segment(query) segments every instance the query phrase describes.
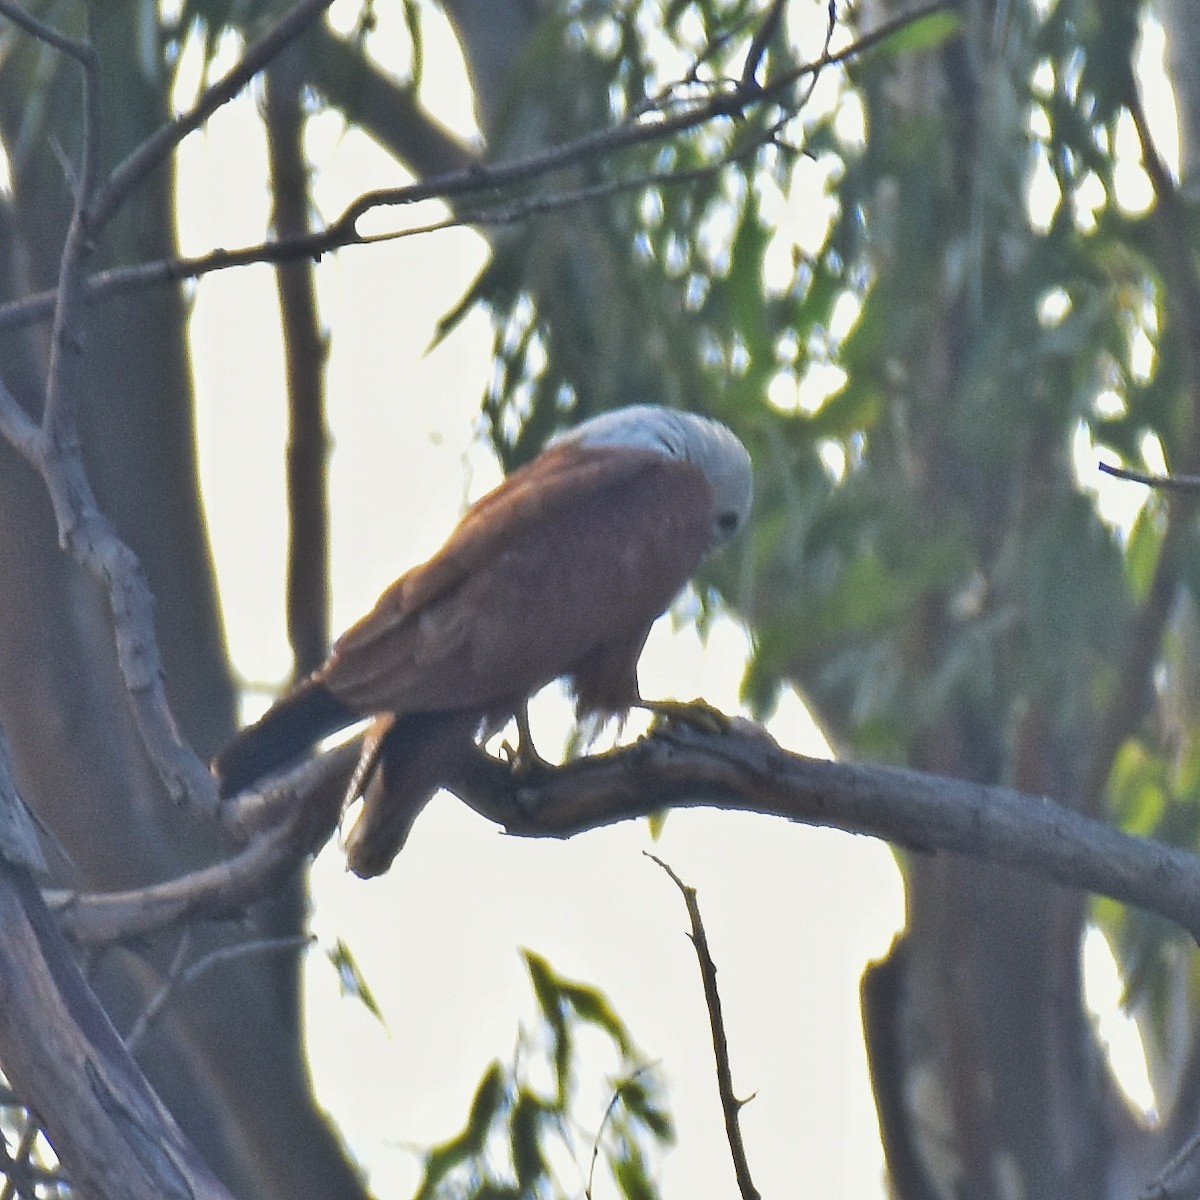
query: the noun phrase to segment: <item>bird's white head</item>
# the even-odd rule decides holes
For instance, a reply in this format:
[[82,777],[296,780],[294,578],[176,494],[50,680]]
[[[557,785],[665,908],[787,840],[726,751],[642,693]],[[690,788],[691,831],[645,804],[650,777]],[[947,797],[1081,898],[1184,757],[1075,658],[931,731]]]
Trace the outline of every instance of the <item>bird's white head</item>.
[[584,446],[618,446],[652,450],[668,458],[689,462],[703,473],[712,489],[714,501],[714,524],[712,545],[714,549],[737,534],[745,525],[751,508],[753,488],[751,459],[743,444],[727,426],[715,420],[692,413],[653,405],[635,405],[607,412],[586,421],[554,440]]

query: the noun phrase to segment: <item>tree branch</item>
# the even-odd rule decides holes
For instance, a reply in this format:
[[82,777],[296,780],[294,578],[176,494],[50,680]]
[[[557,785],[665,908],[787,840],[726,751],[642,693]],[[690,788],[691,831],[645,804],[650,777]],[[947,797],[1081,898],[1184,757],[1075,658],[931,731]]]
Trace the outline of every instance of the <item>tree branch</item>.
[[[16,859],[0,852],[0,980],[4,997],[0,1009],[0,1062],[22,1100],[42,1120],[50,1142],[80,1194],[146,1200],[177,1197],[192,1200],[230,1200],[151,1089],[78,970],[18,848]],[[0,760],[0,795],[20,804],[4,758]]]
[[352,124],[361,128],[420,178],[436,176],[483,165],[482,154],[460,140],[420,105],[415,88],[395,82],[362,54],[358,47],[333,33],[325,23],[314,27],[304,45],[306,82],[318,92]]
[[[158,283],[173,282],[251,263],[275,263],[322,256],[334,250],[465,224],[484,225],[505,223],[652,183],[664,184],[688,179],[691,175],[665,173],[609,181],[558,197],[525,197],[505,203],[498,195],[580,163],[663,140],[719,118],[737,116],[753,105],[776,100],[802,80],[869,51],[914,21],[952,6],[952,0],[937,0],[883,25],[838,52],[827,49],[813,62],[799,65],[763,87],[752,80],[690,104],[668,116],[661,110],[645,113],[535,154],[484,168],[473,161],[461,168],[401,187],[367,191],[355,199],[329,226],[306,235],[278,239],[232,251],[221,249],[200,256],[139,264],[98,273],[88,281],[88,296],[95,299]],[[376,235],[360,233],[358,223],[365,214],[378,208],[411,206],[426,200],[462,201],[471,196],[486,197],[486,202],[469,211],[463,208],[451,219]],[[54,309],[54,294],[46,291],[0,306],[0,331],[43,321]]]
[[[312,259],[299,259],[277,265],[275,275],[283,326],[288,400],[287,482],[288,541],[286,605],[288,635],[293,654],[293,677],[301,679],[321,665],[329,649],[329,529],[327,464],[329,439],[326,428],[324,377],[327,343],[321,332]],[[304,237],[309,232],[310,182],[303,147],[304,118],[300,59],[293,50],[281,56],[267,72],[264,114],[267,136],[275,235],[284,238]]]
[[358,758],[358,740],[341,745],[222,809],[225,830],[250,833],[249,845],[230,859],[166,882],[124,892],[94,894],[52,893],[47,897],[67,938],[80,945],[98,945],[128,940],[200,919],[213,920],[238,918],[252,903],[274,893],[306,855],[316,852],[336,829],[349,776]]
[[[759,726],[738,718],[724,734],[708,734],[677,724],[609,753],[575,760],[561,767],[517,769],[479,750],[446,786],[477,812],[516,836],[561,838],[668,808],[706,807],[754,812],[875,837],[918,852],[944,851],[1016,868],[1041,879],[1114,898],[1168,918],[1200,941],[1200,857],[1179,848],[1125,833],[1046,798],[896,767],[869,766],[812,759],[782,750]],[[270,892],[300,858],[315,851],[336,827],[348,778],[358,758],[359,741],[349,741],[223,807],[223,828],[250,840],[246,849],[226,862],[157,886],[119,894],[55,896],[54,906],[71,940],[98,945],[140,935],[199,917],[228,919]]]
[[28,13],[12,0],[0,0],[0,16],[4,16],[30,35],[65,54],[73,58],[82,65],[86,65],[93,53],[89,44],[73,39]]
[[822,761],[783,751],[756,725],[738,720],[726,734],[705,734],[685,725],[671,727],[611,753],[580,759],[544,773],[534,770],[514,775],[504,764],[480,754],[448,785],[464,802],[514,835],[564,837],[666,808],[707,807],[756,812],[872,836],[921,852],[948,851],[1015,868],[1062,885],[1101,894],[1165,916],[1200,940],[1200,856],[1150,839],[1133,837],[1045,798],[900,768]]
[[1100,461],[1098,467],[1101,472],[1122,480],[1139,483],[1157,490],[1173,490],[1189,493],[1200,493],[1200,475],[1191,474],[1181,475],[1160,475],[1142,472]]
[[287,953],[307,947],[313,940],[313,935],[305,934],[255,939],[219,946],[185,968],[184,964],[190,947],[186,929],[179,950],[161,986],[123,1040],[132,1053],[152,1026],[161,1016],[173,996],[196,981],[211,969],[223,963],[245,956],[272,953]]
[[700,970],[713,1044],[719,1094],[727,1136],[740,1194],[743,1200],[760,1200],[761,1195],[752,1180],[740,1127],[740,1110],[747,1101],[738,1099],[734,1094],[727,1041],[717,980],[717,969],[710,953],[698,903],[696,889],[686,884],[666,862],[651,853],[649,858],[662,868],[683,896],[691,927],[691,936]]
[[1200,1133],[1187,1142],[1183,1147],[1142,1190],[1137,1200],[1194,1200],[1200,1193]]
[[133,150],[96,191],[89,204],[88,219],[93,234],[98,233],[118,210],[133,189],[170,154],[187,135],[200,127],[219,108],[234,98],[250,80],[331,5],[332,0],[301,0],[246,50],[239,61],[221,78],[208,87],[190,109],[162,127]]

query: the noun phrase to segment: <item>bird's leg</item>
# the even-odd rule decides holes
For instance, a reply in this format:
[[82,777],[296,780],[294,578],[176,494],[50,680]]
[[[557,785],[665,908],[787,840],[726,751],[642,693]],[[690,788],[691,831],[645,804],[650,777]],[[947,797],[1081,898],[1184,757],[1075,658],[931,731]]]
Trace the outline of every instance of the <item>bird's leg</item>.
[[540,756],[532,740],[528,715],[528,702],[523,702],[513,715],[518,734],[517,745],[515,749],[506,742],[505,746],[510,766],[515,772],[524,773],[540,770],[552,770],[554,765]]
[[690,702],[670,700],[638,700],[634,706],[649,712],[656,718],[654,725],[685,724],[703,733],[714,734],[724,734],[728,732],[731,724],[730,717],[698,697]]

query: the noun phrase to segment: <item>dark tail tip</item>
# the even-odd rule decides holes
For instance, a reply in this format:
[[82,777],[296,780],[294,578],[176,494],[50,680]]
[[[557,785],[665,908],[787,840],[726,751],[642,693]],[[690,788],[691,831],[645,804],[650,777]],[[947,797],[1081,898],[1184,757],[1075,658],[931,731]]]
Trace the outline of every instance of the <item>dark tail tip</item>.
[[480,722],[479,713],[454,711],[410,714],[385,721],[377,720],[367,737],[356,781],[362,788],[363,808],[345,842],[349,868],[361,878],[370,878],[386,872],[403,846],[417,817],[438,788],[460,764],[470,750]]
[[356,721],[359,717],[333,695],[324,684],[316,680],[306,680],[271,708],[258,721],[239,732],[213,762],[213,769],[218,778],[221,798],[232,796],[306,753],[318,740]]

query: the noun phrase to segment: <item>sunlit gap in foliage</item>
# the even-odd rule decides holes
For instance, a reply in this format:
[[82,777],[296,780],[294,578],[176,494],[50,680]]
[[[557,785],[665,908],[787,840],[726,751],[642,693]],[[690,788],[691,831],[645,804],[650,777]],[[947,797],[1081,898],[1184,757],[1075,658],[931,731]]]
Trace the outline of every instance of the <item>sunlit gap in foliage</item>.
[[[1120,115],[1112,132],[1096,130],[1099,152],[1114,159],[1110,197],[1101,179],[1079,163],[1069,147],[1054,144],[1050,110],[1055,104],[1080,103],[1083,61],[1057,65],[1045,59],[1036,69],[1030,87],[1035,98],[1028,115],[1034,150],[1026,186],[1026,205],[1033,228],[1047,235],[1063,217],[1062,206],[1069,203],[1069,223],[1085,234],[1095,231],[1101,211],[1111,203],[1125,215],[1141,215],[1153,204],[1153,189],[1143,167],[1141,150],[1132,119],[1127,112]],[[1072,442],[1072,465],[1078,487],[1094,497],[1100,517],[1125,538],[1147,499],[1146,488],[1102,475],[1099,462],[1119,463],[1117,454],[1096,442],[1095,424],[1125,415],[1129,389],[1149,386],[1156,372],[1160,306],[1150,285],[1132,280],[1114,293],[1125,338],[1124,352],[1095,382],[1096,389],[1077,425]],[[1178,170],[1177,115],[1163,60],[1165,41],[1162,25],[1148,16],[1143,22],[1137,57],[1138,86],[1158,137],[1158,149],[1171,170]],[[1063,352],[1068,354],[1075,337],[1074,322],[1087,320],[1088,313],[1075,313],[1072,298],[1064,288],[1054,288],[1041,299],[1038,318],[1043,328],[1061,333]],[[1158,473],[1167,470],[1160,443],[1149,435],[1140,446],[1143,465]]]
[[[1121,465],[1116,452],[1096,442],[1093,423],[1120,419],[1127,413],[1127,387],[1147,387],[1153,380],[1158,364],[1159,309],[1152,285],[1137,281],[1116,293],[1125,345],[1120,362],[1112,361],[1090,400],[1090,412],[1077,423],[1072,442],[1072,465],[1078,487],[1095,498],[1100,517],[1125,537],[1149,496],[1145,487],[1100,473],[1099,462]],[[1044,295],[1039,306],[1039,321],[1045,330],[1061,330],[1066,348],[1072,340],[1071,321],[1075,315],[1071,298],[1063,288],[1054,287]],[[1159,474],[1167,471],[1161,444],[1156,436],[1147,433],[1139,446],[1142,462]]]
[[1124,987],[1115,957],[1105,936],[1096,927],[1088,927],[1082,950],[1085,1004],[1091,1017],[1098,1041],[1107,1059],[1114,1078],[1128,1100],[1148,1122],[1156,1121],[1158,1113],[1157,1105],[1150,1079],[1144,1043],[1135,1019],[1123,1008]]
[[[712,280],[730,272],[733,243],[748,204],[756,206],[771,237],[761,266],[767,295],[802,293],[812,282],[815,260],[824,252],[839,211],[836,190],[845,169],[837,154],[798,155],[787,173],[754,170],[749,190],[746,172],[736,168],[722,173],[716,195],[699,213],[694,241],[652,237],[664,218],[666,200],[658,187],[648,188],[640,202],[643,228],[635,235],[634,253],[646,260],[659,257],[666,277],[683,280],[685,308],[699,313],[709,296]],[[643,46],[644,73],[629,96],[611,98],[615,116],[627,116],[623,106],[647,97],[666,107],[728,84],[729,63],[741,63],[750,44],[753,25],[722,43],[716,55],[699,6],[676,8],[668,30],[662,27],[661,4],[636,2],[609,12],[594,13],[585,6],[570,9],[566,34],[601,55],[617,58],[632,29]],[[846,376],[837,362],[841,343],[858,319],[865,280],[852,281],[829,326],[810,330],[803,344],[779,345],[781,367],[768,386],[770,401],[781,411],[814,412],[845,386]],[[775,133],[781,143],[759,149],[761,163],[779,165],[782,145],[804,146],[808,130],[820,122],[831,123],[839,144],[852,152],[866,145],[865,108],[840,70],[830,69],[815,77],[798,113]],[[830,31],[827,5],[790,5],[786,14],[790,38],[810,60],[845,46],[852,34],[841,22]],[[716,161],[728,150],[734,125],[720,120],[690,135],[702,159]],[[703,351],[708,367],[738,375],[748,370],[745,347],[715,339]],[[829,446],[830,469],[839,474],[846,462],[843,447]],[[675,165],[675,151],[665,147],[656,168],[667,172]]]
[[[1077,100],[1082,74],[1082,62],[1072,62],[1059,70],[1046,59],[1035,70],[1030,86],[1036,101],[1029,112],[1029,128],[1035,148],[1026,191],[1026,207],[1035,230],[1045,233],[1050,229],[1064,200],[1062,182],[1069,181],[1072,223],[1087,233],[1096,227],[1097,214],[1106,203],[1104,184],[1094,172],[1082,170],[1070,148],[1052,145],[1052,125],[1048,110],[1057,102]],[[1148,15],[1143,21],[1136,65],[1138,87],[1159,139],[1158,150],[1172,171],[1178,171],[1177,114],[1164,63],[1165,37],[1161,24]],[[1141,164],[1141,153],[1132,119],[1126,111],[1117,121],[1110,148],[1108,132],[1098,129],[1094,133],[1101,154],[1113,154],[1113,201],[1128,214],[1144,213],[1153,201],[1152,187]]]
[[[1120,466],[1116,452],[1096,442],[1091,422],[1117,419],[1125,415],[1127,407],[1126,387],[1147,387],[1152,381],[1158,364],[1159,310],[1151,285],[1145,284],[1127,286],[1117,295],[1121,305],[1119,314],[1125,342],[1122,365],[1114,362],[1091,402],[1091,418],[1079,421],[1072,444],[1074,474],[1080,488],[1095,496],[1100,517],[1125,536],[1150,495],[1144,487],[1100,473],[1098,465],[1101,461]],[[1045,296],[1040,315],[1044,325],[1054,329],[1069,321],[1070,301],[1060,288]],[[1156,473],[1166,473],[1167,467],[1161,443],[1155,435],[1146,433],[1139,447],[1142,462]]]

